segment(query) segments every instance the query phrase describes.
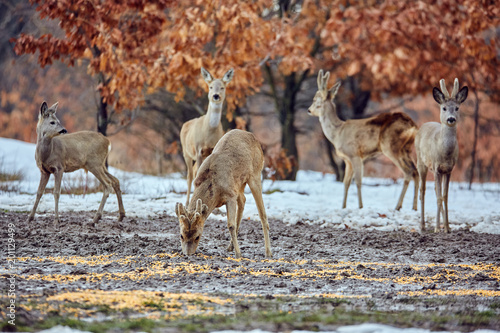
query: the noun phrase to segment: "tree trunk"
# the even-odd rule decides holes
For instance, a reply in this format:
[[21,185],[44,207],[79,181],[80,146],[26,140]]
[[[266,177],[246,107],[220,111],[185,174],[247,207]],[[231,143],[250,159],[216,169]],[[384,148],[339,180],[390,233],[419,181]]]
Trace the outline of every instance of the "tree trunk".
[[281,136],[282,149],[286,149],[286,155],[292,158],[292,170],[287,174],[286,180],[296,180],[296,176],[298,171],[299,161],[298,152],[296,142],[296,129],[294,125],[295,115],[295,107],[296,97],[298,90],[297,84],[295,80],[295,73],[285,76],[285,85],[282,99],[280,104],[279,117],[282,128],[282,138]]
[[105,136],[107,136],[108,119],[107,104],[108,103],[104,102],[103,97],[100,97],[100,100],[99,109],[97,113],[97,131]]
[[469,184],[468,188],[470,191],[474,177],[474,173],[476,162],[477,145],[479,128],[479,106],[480,100],[479,100],[477,91],[474,91],[475,98],[474,113],[474,125],[473,142],[473,146],[471,156],[472,159],[471,164],[469,171]]

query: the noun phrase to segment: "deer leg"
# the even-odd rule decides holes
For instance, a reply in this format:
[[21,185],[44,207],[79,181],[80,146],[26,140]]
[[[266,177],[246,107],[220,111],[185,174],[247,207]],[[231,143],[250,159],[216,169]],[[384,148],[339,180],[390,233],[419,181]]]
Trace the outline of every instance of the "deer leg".
[[347,160],[345,160],[346,165],[345,168],[344,181],[343,179],[344,187],[344,193],[343,204],[342,208],[346,208],[346,204],[348,191],[352,180],[353,174],[353,170],[352,166],[351,161]]
[[[238,195],[237,200],[237,206],[236,227],[236,235],[238,235],[241,222],[243,214],[246,198],[243,192]],[[228,251],[233,251],[234,247],[232,242],[230,242],[227,248]]]
[[39,202],[41,198],[44,193],[45,189],[50,177],[50,173],[41,172],[41,176],[36,198],[33,208],[31,212],[28,217],[28,222],[31,222],[34,218]]
[[415,170],[413,174],[414,186],[414,196],[413,205],[412,209],[416,211],[417,211],[418,200],[419,184],[419,175],[417,171]]
[[425,229],[425,198],[426,184],[426,180],[428,169],[423,165],[419,165],[418,168],[418,172],[420,180],[419,179],[420,185],[420,189],[421,211],[420,232],[423,233]]
[[63,170],[56,170],[58,171],[54,172],[55,181],[53,193],[55,202],[55,213],[54,224],[56,228],[59,223],[58,204],[61,191],[61,187],[63,172],[64,174]]
[[104,188],[103,191],[103,196],[99,207],[94,217],[93,222],[94,226],[102,217],[103,209],[110,192],[111,192],[111,187],[110,183],[111,183],[110,179],[107,177],[106,172],[104,166],[103,166],[101,170],[90,170],[99,181],[100,181]]
[[451,232],[450,231],[448,216],[448,194],[450,178],[451,174],[445,174],[443,178],[443,192],[444,212],[443,221],[444,227],[444,231],[447,233]]
[[359,209],[363,208],[362,197],[361,191],[363,172],[363,161],[359,158],[357,158],[353,160],[354,175],[354,179],[357,187],[358,197]]
[[236,258],[241,258],[241,254],[237,239],[237,227],[236,223],[237,211],[237,200],[236,200],[232,198],[227,201],[226,205],[227,213],[227,217],[228,229],[230,233],[231,237],[231,241],[233,244]]
[[188,206],[190,198],[191,186],[193,179],[193,160],[191,160],[188,156],[184,156],[185,161],[187,168],[187,186],[188,184],[187,192],[186,207]]
[[262,196],[262,184],[260,178],[260,173],[255,179],[251,179],[248,184],[249,186],[257,206],[258,211],[262,226],[265,244],[265,256],[268,258],[272,258],[272,253],[270,243],[269,230],[269,226],[264,204]]
[[435,172],[435,189],[437,200],[437,204],[438,208],[436,220],[435,232],[439,232],[440,230],[440,220],[442,209],[442,200],[443,202],[442,193],[442,174]]
[[125,216],[125,212],[122,199],[122,195],[120,187],[120,183],[118,179],[112,175],[106,170],[105,171],[106,175],[110,180],[113,188],[117,197],[119,209],[119,215],[118,222],[122,221]]

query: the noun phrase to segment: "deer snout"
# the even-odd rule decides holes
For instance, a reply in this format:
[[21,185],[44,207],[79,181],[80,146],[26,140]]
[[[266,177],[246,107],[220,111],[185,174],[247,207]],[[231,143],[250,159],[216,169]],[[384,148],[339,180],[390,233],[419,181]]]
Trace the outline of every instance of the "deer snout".
[[447,120],[448,125],[450,125],[450,126],[455,124],[456,122],[456,118],[454,117],[448,117]]
[[67,132],[67,130],[65,129],[61,129],[63,130],[59,131],[59,134],[66,134]]
[[182,243],[182,250],[183,254],[187,256],[192,255],[196,252],[197,246],[199,244],[195,244],[192,242],[184,242],[186,243]]
[[213,98],[215,101],[219,101],[220,100],[220,96],[218,94],[214,94],[213,97]]

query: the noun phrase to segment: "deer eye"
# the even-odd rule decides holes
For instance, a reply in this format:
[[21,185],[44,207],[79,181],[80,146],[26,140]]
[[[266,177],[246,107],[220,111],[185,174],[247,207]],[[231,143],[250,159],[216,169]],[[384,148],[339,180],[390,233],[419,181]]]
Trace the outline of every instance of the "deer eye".
[[446,107],[443,107],[443,111],[446,111]]
[[199,241],[200,237],[201,236],[197,236],[195,240],[198,241]]
[[55,121],[51,121],[50,124],[53,125],[55,124]]
[[458,107],[455,107],[455,111],[458,111]]
[[182,241],[184,241],[184,237],[181,235],[180,237]]

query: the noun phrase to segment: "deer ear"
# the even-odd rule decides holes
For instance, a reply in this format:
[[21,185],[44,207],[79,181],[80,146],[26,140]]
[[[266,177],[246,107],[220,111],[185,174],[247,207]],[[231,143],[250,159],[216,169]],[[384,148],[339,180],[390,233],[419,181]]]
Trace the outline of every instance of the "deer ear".
[[48,116],[49,112],[48,114],[48,107],[46,102],[44,100],[42,104],[41,103],[40,111],[40,115],[41,117],[45,117]]
[[211,74],[205,68],[201,67],[201,73],[203,78],[207,84],[210,84],[213,80],[213,78]]
[[207,218],[210,213],[207,205],[205,204],[203,204],[202,207],[201,211],[203,216],[206,218]]
[[444,103],[445,99],[445,95],[436,87],[434,87],[433,90],[433,96],[435,101],[439,104],[440,104]]
[[458,93],[456,96],[456,98],[457,102],[461,104],[462,103],[467,99],[468,93],[468,87],[466,86],[464,86]]
[[228,83],[233,79],[234,75],[234,69],[231,68],[231,69],[227,71],[222,79],[223,82],[227,84]]
[[189,222],[186,216],[182,215],[180,215],[179,218],[179,224],[181,233],[183,233],[189,231],[190,227]]
[[341,82],[339,81],[336,83],[335,83],[333,87],[329,90],[329,94],[330,100],[333,100],[338,92],[339,86],[340,88]]
[[53,104],[49,109],[52,113],[55,113],[57,111],[58,103],[59,102],[57,102]]

